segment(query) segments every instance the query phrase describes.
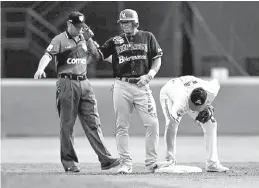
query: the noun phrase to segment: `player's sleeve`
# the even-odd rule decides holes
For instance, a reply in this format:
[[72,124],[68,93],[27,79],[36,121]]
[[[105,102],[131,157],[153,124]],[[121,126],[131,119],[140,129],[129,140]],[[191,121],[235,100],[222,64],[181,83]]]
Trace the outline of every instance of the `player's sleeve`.
[[171,118],[178,122],[180,122],[180,121],[182,117],[187,111],[187,106],[186,102],[187,98],[187,95],[181,83],[177,84],[177,92],[169,87],[171,86],[169,84],[167,88],[166,89],[166,93],[171,100],[173,101],[173,105],[171,110]]
[[59,53],[60,53],[61,43],[61,41],[56,37],[54,38],[53,38],[51,42],[45,51],[45,54],[49,55],[51,59],[56,55]]
[[155,59],[162,56],[163,54],[163,52],[154,35],[150,32],[149,33],[150,36],[149,37],[150,42],[149,40],[150,53],[151,52],[150,54],[152,59]]
[[213,79],[212,81],[206,81],[206,85],[204,87],[207,92],[207,104],[211,104],[217,95],[220,89],[220,85],[217,79]]
[[113,52],[114,48],[114,45],[113,38],[110,39],[103,44],[103,45],[98,48],[98,52],[99,52],[101,56],[101,60],[105,60],[107,58],[111,55],[112,55],[114,51]]

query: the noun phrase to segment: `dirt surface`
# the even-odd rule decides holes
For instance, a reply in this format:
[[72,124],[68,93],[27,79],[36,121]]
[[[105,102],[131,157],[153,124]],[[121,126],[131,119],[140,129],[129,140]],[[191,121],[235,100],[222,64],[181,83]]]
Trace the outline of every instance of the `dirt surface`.
[[111,187],[124,188],[164,187],[181,188],[189,187],[206,188],[220,188],[225,187],[232,188],[257,188],[259,184],[259,163],[223,163],[230,168],[230,171],[223,173],[211,173],[205,172],[202,163],[186,163],[186,165],[198,166],[203,169],[203,173],[174,174],[162,173],[154,173],[154,174],[146,172],[144,168],[144,164],[135,164],[133,173],[129,175],[117,175],[116,171],[117,167],[108,171],[101,171],[99,164],[81,164],[81,173],[64,173],[60,164],[53,164],[49,163],[41,164],[11,164],[7,163],[1,165],[2,184],[2,188],[11,188],[19,186],[19,188],[52,187],[58,188],[75,187],[100,187],[107,188]]
[[[176,188],[259,188],[259,151],[258,149],[259,137],[218,137],[218,150],[220,159],[222,164],[230,168],[230,171],[223,173],[209,173],[204,170],[204,161],[205,157],[203,137],[179,137],[177,140],[177,164],[182,165],[198,166],[203,169],[202,173],[178,174],[158,173],[152,174],[145,171],[144,164],[145,155],[144,150],[144,138],[131,138],[130,142],[131,144],[130,148],[134,164],[133,173],[129,175],[117,175],[117,167],[108,171],[101,171],[97,158],[90,146],[86,138],[75,138],[75,144],[80,162],[81,173],[65,173],[59,160],[59,138],[23,138],[3,139],[1,145],[1,164],[2,188],[64,188],[126,188],[146,188],[159,187],[163,188],[167,187]],[[116,156],[116,146],[114,138],[105,138],[107,146],[113,155]],[[158,150],[160,161],[164,156],[165,146],[161,137]]]

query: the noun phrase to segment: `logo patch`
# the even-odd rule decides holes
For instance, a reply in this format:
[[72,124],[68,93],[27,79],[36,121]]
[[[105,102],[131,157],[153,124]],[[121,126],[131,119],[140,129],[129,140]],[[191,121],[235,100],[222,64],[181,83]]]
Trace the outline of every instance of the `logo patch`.
[[47,47],[47,51],[51,51],[52,50],[54,46],[51,44]]
[[83,46],[82,47],[85,51],[86,52],[87,51],[87,47],[85,43],[81,45]]
[[195,100],[195,104],[197,104],[201,105],[201,100],[197,100],[196,102]]
[[179,109],[177,112],[177,115],[178,117],[182,117],[184,114],[184,110],[183,109]]
[[82,23],[84,20],[84,16],[79,16],[79,19]]
[[126,14],[124,13],[122,13],[121,16],[122,18],[126,18]]
[[114,37],[113,40],[115,44],[123,44],[124,43],[124,39],[122,37],[118,36],[116,37]]

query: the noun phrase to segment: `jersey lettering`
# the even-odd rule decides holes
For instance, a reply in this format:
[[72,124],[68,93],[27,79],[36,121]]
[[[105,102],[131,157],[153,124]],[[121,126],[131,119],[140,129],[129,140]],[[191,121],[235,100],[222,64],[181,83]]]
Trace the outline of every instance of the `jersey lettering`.
[[86,64],[86,59],[80,58],[68,58],[67,60],[67,64],[81,64],[79,63],[83,64]]
[[132,61],[135,60],[143,59],[147,59],[147,56],[145,55],[140,55],[136,56],[129,56],[131,57],[123,56],[118,56],[119,62],[119,64],[126,62]]
[[147,44],[143,44],[139,43],[141,44],[124,44],[120,46],[117,46],[116,49],[117,54],[119,54],[126,51],[135,50],[141,50],[147,52],[148,52]]

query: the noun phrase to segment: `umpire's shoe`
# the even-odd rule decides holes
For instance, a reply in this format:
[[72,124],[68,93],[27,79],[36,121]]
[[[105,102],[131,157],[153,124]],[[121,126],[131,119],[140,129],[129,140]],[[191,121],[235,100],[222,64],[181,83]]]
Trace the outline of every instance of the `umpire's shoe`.
[[78,166],[74,165],[71,166],[67,168],[65,168],[65,171],[68,172],[77,173],[75,172],[80,172],[80,168]]
[[109,163],[101,164],[101,170],[108,170],[115,167],[120,165],[121,161],[119,158],[115,158],[117,159],[112,159],[108,162]]

